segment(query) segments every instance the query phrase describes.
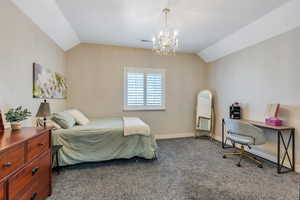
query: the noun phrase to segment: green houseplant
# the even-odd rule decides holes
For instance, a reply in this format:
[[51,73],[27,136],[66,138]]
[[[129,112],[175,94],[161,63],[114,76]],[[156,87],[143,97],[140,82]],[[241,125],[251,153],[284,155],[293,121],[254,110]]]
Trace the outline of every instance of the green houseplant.
[[12,130],[20,130],[21,128],[21,124],[20,122],[25,120],[29,117],[31,116],[31,112],[27,109],[22,109],[22,106],[20,106],[14,109],[10,109],[7,113],[5,113],[6,120],[11,123],[11,126]]

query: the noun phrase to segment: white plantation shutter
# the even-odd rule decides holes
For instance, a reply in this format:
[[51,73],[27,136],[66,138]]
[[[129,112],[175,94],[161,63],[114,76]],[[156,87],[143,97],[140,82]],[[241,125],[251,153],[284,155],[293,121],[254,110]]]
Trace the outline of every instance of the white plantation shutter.
[[161,110],[165,109],[165,70],[160,69],[144,68],[125,68],[124,73],[124,110]]
[[149,74],[146,74],[146,86],[147,84],[146,91],[146,105],[153,106],[161,106],[162,104],[162,97],[163,93],[162,84],[162,75],[159,73],[153,73]]
[[140,106],[145,104],[144,97],[144,74],[142,73],[128,73],[127,76],[127,105],[132,106]]

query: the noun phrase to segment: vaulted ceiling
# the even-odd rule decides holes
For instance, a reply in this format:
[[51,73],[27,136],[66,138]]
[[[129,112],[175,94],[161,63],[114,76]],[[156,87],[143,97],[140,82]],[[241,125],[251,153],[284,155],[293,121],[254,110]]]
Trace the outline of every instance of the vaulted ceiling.
[[171,26],[179,31],[180,44],[179,49],[180,51],[197,53],[198,52],[233,32],[257,19],[288,1],[286,0],[169,0],[169,7],[167,0],[86,0],[57,0],[58,5],[72,26],[82,42],[119,45],[134,47],[151,48],[151,44],[141,42],[142,39],[150,40],[159,30],[162,26],[162,9],[168,6],[171,10],[169,21]]
[[[141,40],[150,40],[162,27],[162,9],[166,7],[172,8],[169,18],[169,25],[179,31],[179,51],[186,52],[200,53],[199,55],[207,53],[211,54],[209,48],[217,44],[231,35],[236,33],[244,27],[266,17],[268,14],[290,2],[289,0],[168,0],[79,0],[50,0],[46,1],[34,0],[11,0],[48,34],[55,41],[66,50],[81,42],[116,45],[143,48],[152,48],[151,43],[141,42]],[[299,0],[290,0],[296,2],[299,7]]]

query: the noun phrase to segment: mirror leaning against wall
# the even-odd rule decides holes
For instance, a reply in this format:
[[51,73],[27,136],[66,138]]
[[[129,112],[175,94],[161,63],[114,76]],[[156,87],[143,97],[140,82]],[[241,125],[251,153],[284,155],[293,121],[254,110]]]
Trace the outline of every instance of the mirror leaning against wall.
[[197,101],[196,120],[196,127],[197,135],[200,136],[210,136],[211,138],[213,131],[213,96],[211,91],[207,90],[202,90],[204,91],[200,91],[197,96]]

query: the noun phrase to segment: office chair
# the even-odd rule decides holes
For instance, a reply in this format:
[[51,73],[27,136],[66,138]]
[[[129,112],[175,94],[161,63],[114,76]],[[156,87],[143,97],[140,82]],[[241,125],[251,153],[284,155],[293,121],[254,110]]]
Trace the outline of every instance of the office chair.
[[237,152],[229,153],[225,153],[223,156],[224,160],[227,156],[232,155],[236,155],[240,156],[240,160],[237,164],[238,167],[241,167],[241,162],[243,158],[248,158],[254,161],[258,164],[257,166],[261,168],[263,167],[262,162],[258,161],[255,157],[246,152],[244,146],[247,146],[250,150],[252,145],[261,145],[265,143],[266,139],[263,130],[248,123],[237,120],[227,119],[224,120],[224,121],[226,129],[228,134],[227,133],[225,144],[228,138],[228,141],[229,139],[235,148],[236,143],[241,145],[241,149]]

